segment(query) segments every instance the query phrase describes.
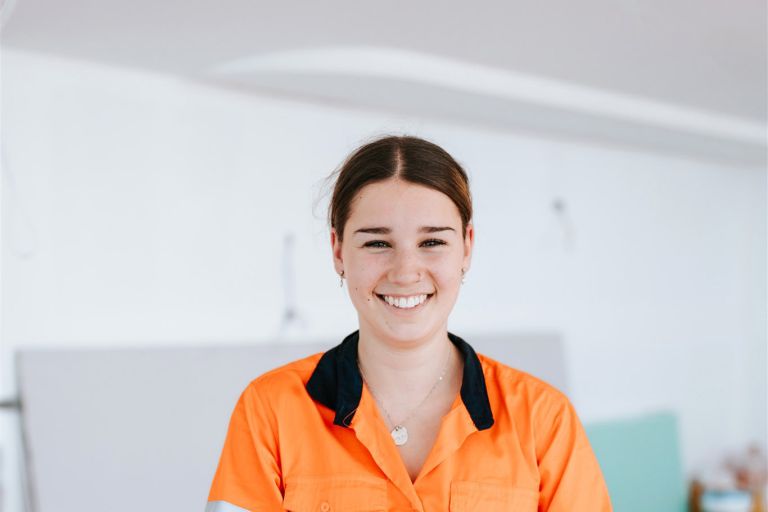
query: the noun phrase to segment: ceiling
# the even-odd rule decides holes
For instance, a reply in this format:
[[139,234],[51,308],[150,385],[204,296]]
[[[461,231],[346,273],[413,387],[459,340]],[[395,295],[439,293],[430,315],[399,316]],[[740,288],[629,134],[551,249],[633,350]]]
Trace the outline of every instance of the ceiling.
[[[715,131],[730,123],[750,136],[739,139],[751,145],[764,136],[766,118],[766,2],[762,0],[581,0],[520,1],[480,0],[465,2],[438,0],[369,2],[343,0],[266,2],[255,0],[222,0],[215,2],[196,0],[5,0],[2,44],[8,47],[173,73],[211,82],[286,93],[352,99],[366,95],[358,88],[370,87],[371,97],[377,97],[375,77],[390,82],[402,97],[409,95],[407,83],[419,90],[408,108],[422,103],[428,88],[461,90],[473,96],[488,96],[485,84],[495,81],[497,90],[490,97],[549,103],[536,92],[520,97],[519,92],[547,89],[572,98],[567,111],[580,110],[584,92],[608,94],[608,99],[633,102],[634,116],[648,104],[679,111],[689,126],[699,126],[703,115]],[[406,76],[396,76],[404,68]]]

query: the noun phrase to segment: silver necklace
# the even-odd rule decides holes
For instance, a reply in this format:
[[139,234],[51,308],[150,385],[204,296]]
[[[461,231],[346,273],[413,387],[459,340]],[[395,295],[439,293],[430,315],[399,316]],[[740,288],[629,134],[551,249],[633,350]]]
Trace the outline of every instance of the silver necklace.
[[383,404],[366,379],[364,374],[358,357],[357,363],[363,380],[370,390],[371,394],[384,412],[391,425],[395,426],[390,432],[392,438],[397,446],[401,446],[407,443],[408,439],[408,431],[404,424],[409,420],[420,407],[424,404],[444,378],[448,369],[451,351],[449,348],[443,371],[435,383],[425,397],[417,406],[412,409],[405,419],[398,423],[394,422]]

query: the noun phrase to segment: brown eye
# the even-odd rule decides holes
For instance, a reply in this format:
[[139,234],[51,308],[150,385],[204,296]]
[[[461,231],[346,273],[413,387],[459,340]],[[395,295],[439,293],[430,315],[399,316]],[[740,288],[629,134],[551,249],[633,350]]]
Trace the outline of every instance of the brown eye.
[[437,239],[430,239],[423,242],[422,243],[423,246],[428,247],[435,247],[443,245],[447,245],[445,241]]

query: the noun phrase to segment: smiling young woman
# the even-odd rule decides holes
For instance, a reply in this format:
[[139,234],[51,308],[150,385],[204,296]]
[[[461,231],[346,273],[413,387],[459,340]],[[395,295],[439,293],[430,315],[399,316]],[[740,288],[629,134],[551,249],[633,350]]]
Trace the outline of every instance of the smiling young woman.
[[359,328],[334,348],[273,370],[254,380],[243,393],[235,409],[209,497],[207,512],[274,510],[371,511],[400,510],[439,511],[499,510],[540,511],[607,511],[612,510],[601,472],[573,407],[563,394],[536,378],[476,353],[469,344],[447,330],[448,319],[470,265],[474,240],[471,199],[466,172],[445,150],[416,137],[386,137],[355,150],[338,171],[329,213],[334,266],[358,314]]

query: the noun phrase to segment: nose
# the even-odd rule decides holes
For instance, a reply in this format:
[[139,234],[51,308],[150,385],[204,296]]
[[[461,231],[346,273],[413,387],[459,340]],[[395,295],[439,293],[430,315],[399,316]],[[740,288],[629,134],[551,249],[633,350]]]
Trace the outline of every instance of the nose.
[[400,249],[395,252],[390,269],[387,276],[389,281],[395,284],[406,285],[417,283],[421,281],[424,271],[421,259],[416,251],[404,249]]

